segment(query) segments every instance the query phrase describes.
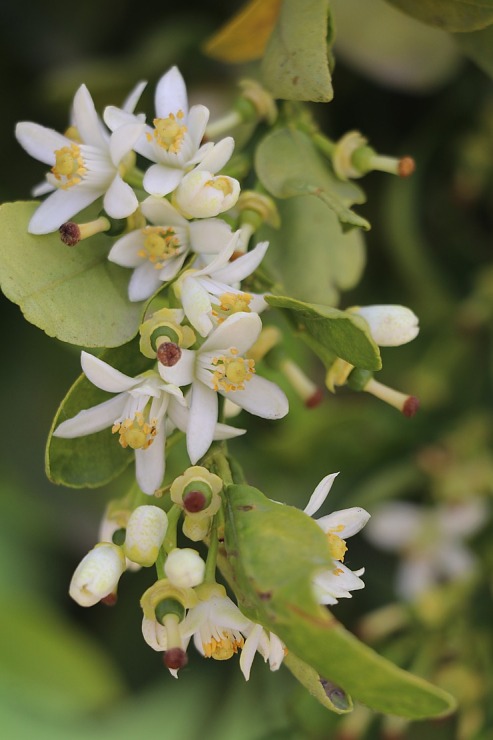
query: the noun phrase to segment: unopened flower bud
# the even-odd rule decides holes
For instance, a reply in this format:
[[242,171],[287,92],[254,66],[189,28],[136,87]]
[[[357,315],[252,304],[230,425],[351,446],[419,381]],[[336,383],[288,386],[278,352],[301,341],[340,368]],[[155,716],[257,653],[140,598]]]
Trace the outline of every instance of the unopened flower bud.
[[116,591],[119,580],[125,569],[125,558],[121,548],[111,543],[100,543],[93,548],[83,559],[74,572],[69,589],[69,594],[80,606],[87,607],[92,606]]
[[185,175],[180,184],[173,194],[173,203],[186,218],[210,218],[228,210],[236,204],[240,193],[240,185],[236,179],[224,175],[215,176],[209,172],[196,169]]
[[369,326],[372,337],[379,346],[400,346],[413,340],[419,334],[418,318],[409,308],[399,305],[370,305],[372,306],[358,307],[349,310],[358,315],[363,317]]
[[75,246],[81,241],[96,234],[107,231],[111,228],[111,224],[108,218],[102,216],[93,221],[82,224],[78,224],[70,221],[62,224],[59,228],[60,237],[63,243],[69,246]]
[[192,588],[197,586],[203,582],[205,571],[205,563],[196,550],[189,548],[180,549],[176,548],[169,553],[164,566],[165,573],[171,583],[179,587],[188,588]]
[[136,508],[129,517],[124,546],[125,555],[134,562],[147,567],[153,565],[156,561],[166,533],[168,524],[167,515],[161,508],[151,505],[144,505]]
[[203,540],[208,534],[212,520],[211,517],[206,517],[198,518],[194,516],[186,515],[182,527],[184,535],[193,542],[198,542]]

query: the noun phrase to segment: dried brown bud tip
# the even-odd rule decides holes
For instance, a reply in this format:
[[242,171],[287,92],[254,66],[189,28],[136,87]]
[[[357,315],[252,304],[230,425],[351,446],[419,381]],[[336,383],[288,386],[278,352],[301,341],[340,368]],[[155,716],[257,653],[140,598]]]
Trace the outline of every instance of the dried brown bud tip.
[[188,491],[183,497],[183,503],[185,510],[191,513],[196,513],[201,511],[207,506],[207,501],[205,495],[201,491],[195,490],[197,491]]
[[81,234],[80,230],[79,225],[74,222],[66,222],[59,227],[59,231],[62,242],[68,246],[74,246],[78,244],[81,239]]
[[117,601],[117,594],[115,593],[111,593],[107,595],[107,596],[100,600],[100,603],[106,605],[104,606],[112,607],[116,605]]
[[182,352],[179,346],[172,342],[164,342],[157,348],[157,358],[160,363],[167,367],[171,367],[177,364],[181,357]]
[[321,402],[323,401],[324,395],[323,389],[317,388],[316,390],[310,397],[306,399],[305,404],[305,408],[314,408],[320,405]]
[[407,417],[410,418],[414,416],[418,410],[420,405],[419,399],[411,395],[405,402],[402,409],[402,413]]
[[415,168],[415,160],[411,157],[408,156],[401,158],[398,164],[398,173],[400,177],[408,177],[414,172]]
[[165,666],[169,669],[179,670],[187,665],[188,661],[188,657],[186,652],[182,649],[178,647],[175,647],[170,649],[165,652],[163,658]]

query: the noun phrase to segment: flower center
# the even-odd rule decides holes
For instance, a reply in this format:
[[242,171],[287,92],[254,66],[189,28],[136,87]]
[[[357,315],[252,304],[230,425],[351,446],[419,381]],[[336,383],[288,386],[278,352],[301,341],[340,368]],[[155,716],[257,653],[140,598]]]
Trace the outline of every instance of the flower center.
[[180,243],[175,231],[172,227],[146,226],[142,231],[144,237],[144,244],[143,249],[139,250],[138,256],[147,259],[153,264],[156,269],[162,269],[164,262],[177,254],[179,250]]
[[212,364],[216,367],[212,377],[213,390],[217,391],[221,390],[226,392],[245,389],[245,382],[249,381],[255,372],[255,361],[251,359],[236,357],[238,350],[231,348],[230,351],[232,356],[213,357]]
[[234,654],[238,652],[238,649],[243,648],[244,640],[240,634],[235,635],[231,632],[227,633],[223,632],[219,641],[212,637],[209,642],[203,644],[205,656],[217,660],[229,660]]
[[[159,146],[168,152],[177,154],[180,151],[187,128],[185,125],[181,125],[180,122],[184,117],[183,111],[179,110],[176,115],[172,113],[166,118],[157,118],[153,120],[154,128],[154,139]],[[151,135],[148,133],[148,140],[151,140]]]
[[230,315],[240,312],[251,312],[250,303],[252,299],[252,295],[245,293],[225,293],[219,296],[220,304],[213,307],[212,314],[217,321],[221,323]]
[[346,542],[341,538],[337,535],[329,531],[327,534],[327,539],[328,541],[330,556],[337,560],[342,561],[347,550]]
[[59,182],[59,187],[65,189],[80,183],[87,171],[79,146],[72,144],[71,146],[63,147],[55,151],[55,165],[51,168],[51,172]]
[[144,416],[142,412],[136,412],[133,418],[128,418],[121,422],[115,422],[112,428],[112,433],[119,433],[119,442],[123,448],[130,447],[133,449],[147,449],[152,443],[157,433],[156,420],[151,420],[151,423],[145,421]]

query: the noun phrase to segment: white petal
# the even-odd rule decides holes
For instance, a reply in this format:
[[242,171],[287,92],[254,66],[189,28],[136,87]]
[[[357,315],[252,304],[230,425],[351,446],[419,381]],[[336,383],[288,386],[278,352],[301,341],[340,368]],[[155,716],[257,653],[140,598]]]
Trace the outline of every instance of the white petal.
[[114,132],[123,126],[130,124],[135,124],[140,122],[139,118],[131,112],[124,110],[115,106],[107,106],[104,111],[103,117],[106,124],[110,130]]
[[156,196],[163,196],[172,192],[180,183],[184,175],[184,170],[167,167],[161,164],[154,164],[146,171],[143,182],[144,189],[149,193]]
[[440,546],[437,555],[437,566],[442,574],[448,578],[454,580],[461,578],[473,572],[477,561],[471,552],[464,546],[460,543],[454,542],[449,544],[445,543]]
[[182,267],[184,262],[186,259],[188,254],[188,250],[183,253],[184,254],[177,256],[179,257],[172,258],[166,261],[164,267],[158,272],[159,278],[162,282],[167,282],[173,279],[178,273]]
[[209,254],[216,254],[222,251],[228,243],[232,236],[231,228],[223,219],[214,218],[202,220],[196,221],[189,224],[191,246],[194,251],[198,253]]
[[136,267],[130,279],[128,289],[129,299],[133,302],[145,300],[155,293],[162,284],[159,273],[151,263],[147,261]]
[[262,418],[271,419],[278,419],[283,417],[288,413],[289,407],[288,400],[283,391],[274,383],[255,374],[249,381],[245,383],[245,390],[230,391],[228,397],[247,411]]
[[37,209],[29,222],[28,231],[33,234],[45,234],[50,233],[56,230],[64,223],[72,218],[102,195],[102,192],[75,186],[68,190],[57,190],[48,196],[48,197]]
[[423,513],[418,506],[405,502],[394,501],[383,505],[375,511],[365,530],[365,535],[371,543],[382,549],[390,551],[398,551],[405,548],[417,538],[424,522]]
[[218,416],[218,403],[217,394],[198,380],[193,383],[191,405],[187,433],[187,448],[190,460],[193,465],[207,452],[213,440]]
[[118,129],[111,136],[109,144],[111,160],[116,168],[121,161],[134,147],[137,141],[144,131],[145,126],[141,123],[131,123],[123,126]]
[[330,490],[335,479],[339,473],[336,473],[327,475],[318,484],[310,498],[308,503],[304,509],[305,513],[310,516],[317,512],[324,502]]
[[[223,350],[234,347],[242,355],[255,343],[261,331],[262,327],[261,319],[257,314],[251,313],[238,312],[229,317],[210,334],[201,347],[201,352],[207,352],[219,350]],[[236,403],[236,399],[231,399]]]
[[31,192],[34,198],[38,197],[46,194],[52,192],[56,188],[49,181],[45,180],[33,188]]
[[208,108],[202,105],[195,105],[190,108],[187,120],[187,128],[195,150],[199,149],[209,118],[210,113]]
[[472,535],[482,527],[488,521],[488,506],[484,500],[470,498],[463,503],[451,504],[437,510],[437,516],[439,523],[439,527],[445,536],[455,538],[463,538]]
[[133,190],[130,185],[122,180],[121,176],[117,174],[113,180],[104,197],[103,203],[105,211],[113,218],[118,219],[122,219],[131,215],[138,208],[138,200]]
[[74,122],[83,143],[98,147],[104,150],[108,145],[102,133],[101,124],[99,119],[91,96],[86,86],[81,84],[74,97],[73,108]]
[[108,255],[109,260],[124,267],[131,268],[135,268],[143,262],[143,258],[137,254],[143,247],[144,238],[140,229],[130,232],[119,238],[112,247]]
[[213,324],[210,316],[212,308],[210,298],[208,293],[201,285],[199,281],[193,277],[187,277],[183,282],[181,288],[181,299],[184,311],[188,319],[192,325],[199,333],[203,337],[207,336],[213,329]]
[[241,436],[246,433],[246,430],[234,427],[221,423],[217,423],[215,429],[213,439],[216,440],[224,440],[231,439],[236,437]]
[[239,664],[245,680],[249,680],[251,668],[259,643],[263,627],[257,623],[253,628],[245,641],[244,647],[241,652]]
[[203,268],[195,273],[195,276],[211,276],[229,263],[230,258],[236,249],[241,235],[241,231],[236,231],[231,237],[227,243],[215,257]]
[[397,585],[396,590],[398,595],[408,600],[412,600],[433,586],[435,582],[435,577],[433,564],[426,556],[420,559],[402,560],[398,568],[397,577]]
[[82,350],[81,357],[81,365],[84,372],[89,381],[99,388],[106,391],[116,393],[128,391],[140,383],[140,379],[132,378],[122,373],[100,359]]
[[146,219],[155,225],[177,226],[188,228],[188,221],[173,207],[169,201],[162,197],[148,196],[141,204],[141,210]]
[[177,67],[173,66],[166,74],[162,76],[157,85],[155,95],[155,109],[158,118],[167,118],[172,113],[176,115],[180,110],[187,116],[188,111],[188,104],[186,86],[182,76]]
[[370,518],[370,514],[362,508],[358,507],[352,507],[347,509],[332,512],[332,513],[317,520],[317,523],[325,533],[333,531],[341,538],[345,539],[359,532],[366,524]]
[[17,139],[23,148],[34,158],[46,164],[53,166],[55,163],[55,151],[64,147],[69,146],[73,143],[66,137],[51,129],[32,122],[21,122],[16,125],[15,134]]
[[233,152],[235,143],[233,137],[226,137],[217,143],[205,156],[197,167],[200,170],[206,170],[214,174],[218,172],[228,161],[230,159]]
[[150,446],[146,449],[135,449],[136,478],[137,482],[143,492],[149,495],[153,495],[156,489],[160,487],[164,476],[165,468],[165,425],[161,424],[155,437]]
[[125,393],[122,393],[109,400],[88,409],[80,411],[76,416],[61,423],[53,432],[53,436],[63,438],[75,438],[95,433],[112,426],[116,419],[120,418],[126,404],[127,398]]
[[124,102],[122,108],[126,112],[133,113],[142,94],[147,84],[147,81],[139,81],[127,97]]
[[166,367],[162,363],[158,363],[158,369],[161,376],[166,382],[178,386],[184,386],[190,384],[194,379],[196,355],[194,351],[186,349],[182,349],[180,359],[174,366]]
[[235,260],[223,268],[215,272],[214,278],[222,282],[232,285],[241,281],[254,272],[263,259],[270,242],[260,242],[254,249]]

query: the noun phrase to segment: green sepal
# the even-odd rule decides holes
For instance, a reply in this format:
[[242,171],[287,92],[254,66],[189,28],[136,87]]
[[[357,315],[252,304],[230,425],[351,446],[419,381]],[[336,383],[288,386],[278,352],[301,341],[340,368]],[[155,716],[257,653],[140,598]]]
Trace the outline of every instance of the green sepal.
[[328,162],[322,157],[306,134],[296,129],[283,128],[270,133],[260,142],[255,155],[255,168],[262,185],[274,196],[283,199],[298,196],[311,196],[317,198],[336,214],[344,231],[357,227],[367,230],[371,228],[369,222],[350,209],[350,204],[365,202],[362,190],[352,182],[343,182],[337,179]]
[[[59,423],[74,416],[81,410],[90,408],[115,396],[94,386],[83,373],[75,382],[61,403],[52,425],[48,439],[45,456],[46,476],[54,483],[76,488],[94,488],[104,485],[119,475],[133,459],[131,450],[122,448],[109,428],[93,434],[72,439],[55,438],[52,433]],[[119,348],[108,350],[100,355],[101,359],[113,367],[132,377],[148,369],[151,364],[149,360],[139,353],[137,339],[132,342]]]
[[393,714],[412,719],[421,719],[446,715],[454,709],[454,699],[444,691],[394,665],[365,645],[343,627],[328,610],[316,602],[310,580],[315,574],[334,567],[324,533],[315,521],[298,509],[269,500],[258,490],[250,486],[233,484],[226,488],[225,546],[228,562],[232,572],[232,584],[241,609],[246,616],[278,636],[285,644],[289,652],[310,666],[316,673],[376,711]]
[[288,310],[295,326],[301,334],[305,331],[320,345],[330,352],[345,360],[354,366],[368,370],[378,370],[382,368],[379,348],[371,336],[367,323],[360,316],[328,306],[307,303],[283,296],[266,295],[265,298],[269,305]]
[[[76,345],[90,347],[115,347],[126,343],[137,333],[143,311],[143,303],[131,303],[126,295],[130,271],[108,261],[107,256],[113,240],[104,234],[97,234],[73,248],[68,247],[61,242],[58,232],[45,235],[32,235],[27,232],[29,220],[39,204],[35,202],[4,203],[0,208],[0,284],[7,298],[19,305],[26,319],[53,337]],[[97,216],[98,210],[88,209],[77,217],[80,222],[87,221]]]
[[319,102],[329,102],[333,97],[333,91],[327,51],[327,42],[331,32],[328,0],[304,0],[303,4],[296,0],[284,0],[278,19],[265,50],[261,67],[263,82],[275,98]]
[[493,23],[493,0],[386,0],[392,5],[418,20],[446,31],[453,32],[465,32],[479,30]]
[[455,34],[454,39],[462,52],[474,62],[487,74],[493,78],[493,24],[484,29],[468,33]]

